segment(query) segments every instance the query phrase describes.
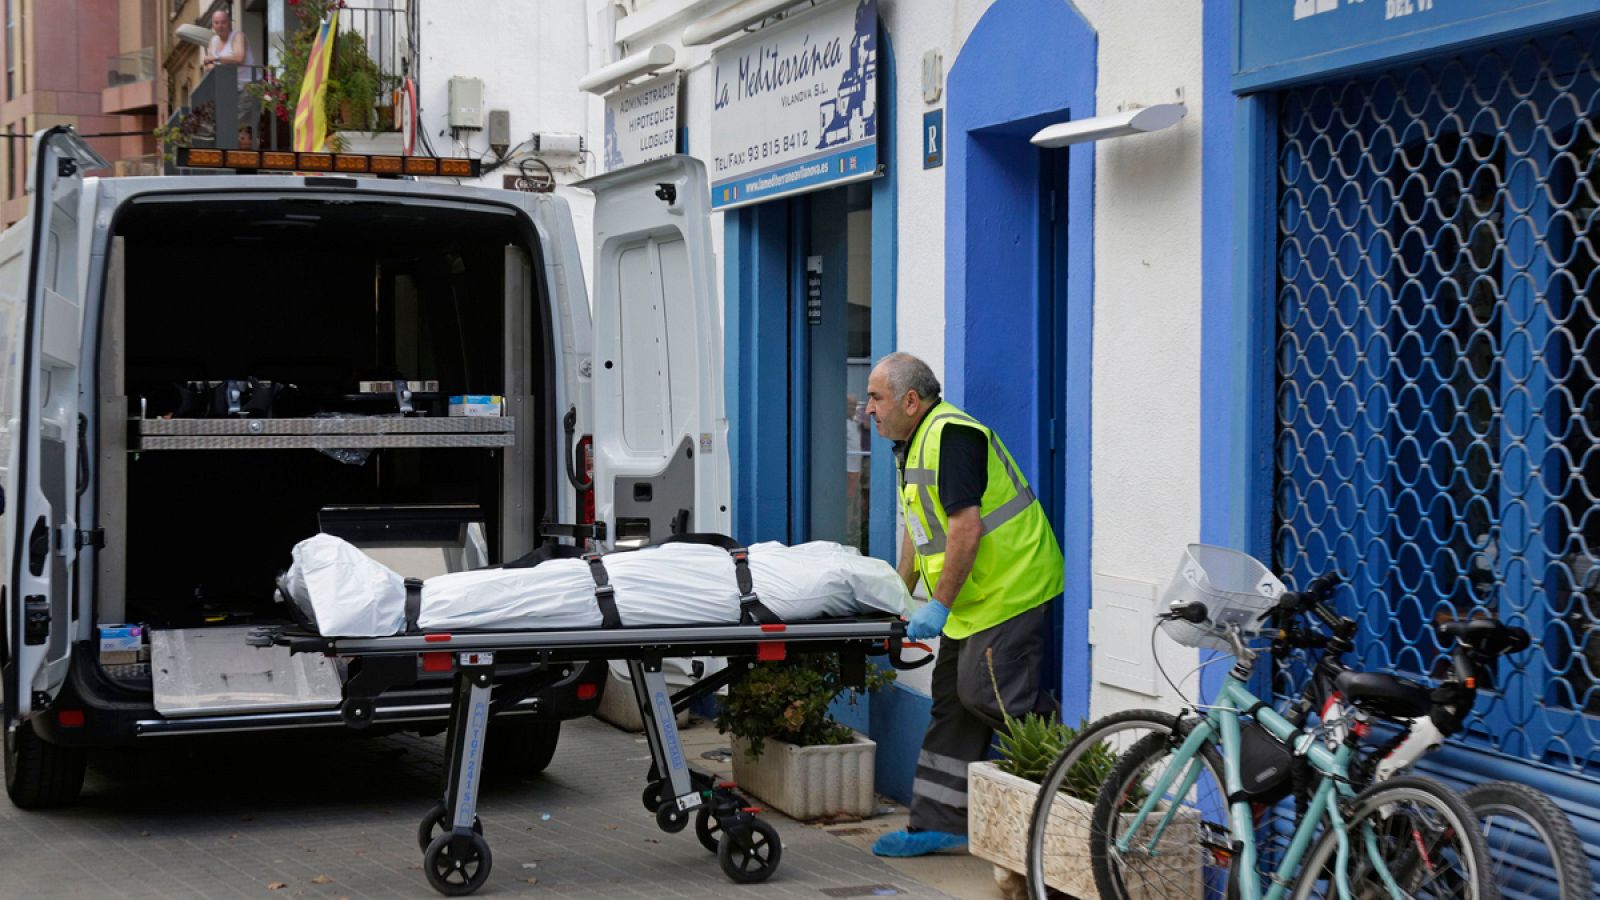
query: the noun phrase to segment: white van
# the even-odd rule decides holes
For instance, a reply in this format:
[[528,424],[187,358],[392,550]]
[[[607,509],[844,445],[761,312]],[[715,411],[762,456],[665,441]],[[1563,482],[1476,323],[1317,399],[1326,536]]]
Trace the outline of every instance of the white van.
[[[476,554],[448,552],[462,534],[492,563],[517,559],[552,534],[593,534],[604,543],[647,543],[680,529],[727,532],[729,495],[720,342],[704,168],[678,156],[595,178],[595,292],[586,294],[569,209],[560,197],[408,180],[252,173],[85,180],[81,172],[107,166],[72,130],[56,127],[35,136],[29,217],[0,235],[0,521],[0,672],[3,676],[6,788],[25,809],[71,802],[81,790],[86,748],[178,735],[338,725],[339,662],[246,646],[247,626],[287,620],[274,588],[294,544],[337,520],[389,550],[421,549],[457,567]],[[605,677],[603,663],[528,674],[505,697],[496,745],[524,772],[547,764],[563,720],[593,712]],[[448,707],[448,681],[423,681],[415,691],[385,694],[373,720],[377,728],[442,729]],[[501,396],[500,416],[449,415],[448,396]],[[586,436],[592,436],[592,481],[582,461]]]

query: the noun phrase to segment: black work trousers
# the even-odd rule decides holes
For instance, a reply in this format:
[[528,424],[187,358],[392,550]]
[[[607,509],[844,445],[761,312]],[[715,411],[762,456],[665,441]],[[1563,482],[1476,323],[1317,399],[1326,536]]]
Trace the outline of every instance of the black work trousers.
[[985,759],[995,730],[1004,726],[1000,703],[1008,715],[1018,718],[1030,712],[1048,713],[1057,710],[1056,701],[1039,687],[1049,602],[961,640],[942,638],[932,677],[932,715],[917,765],[909,823],[912,828],[960,834],[967,833],[967,764]]

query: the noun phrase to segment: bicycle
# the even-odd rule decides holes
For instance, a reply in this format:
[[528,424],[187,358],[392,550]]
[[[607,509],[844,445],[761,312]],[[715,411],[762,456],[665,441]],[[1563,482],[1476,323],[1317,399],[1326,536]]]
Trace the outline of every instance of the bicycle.
[[[1052,884],[1077,888],[1085,878],[1072,864],[1078,854],[1079,837],[1087,834],[1094,801],[1105,777],[1106,761],[1120,759],[1131,747],[1150,734],[1172,735],[1184,717],[1197,713],[1192,709],[1179,714],[1146,708],[1118,711],[1095,720],[1077,730],[1042,779],[1032,812],[1025,855],[1025,874],[1031,899],[1046,900],[1054,896]],[[1302,594],[1284,593],[1273,613],[1275,656],[1302,646],[1326,650],[1335,660],[1353,647],[1354,621],[1342,620],[1332,623],[1333,636],[1318,635],[1293,621],[1307,613],[1296,598],[1326,599],[1338,584],[1337,576],[1315,578]],[[1337,673],[1327,672],[1324,678],[1307,678],[1301,704],[1289,718],[1299,729],[1305,725],[1305,711],[1324,708],[1318,700],[1325,684]],[[1282,799],[1269,794],[1261,796],[1261,801]]]
[[[1396,725],[1396,735],[1352,764],[1351,775],[1357,789],[1397,773],[1462,729],[1480,688],[1492,686],[1496,657],[1526,648],[1527,634],[1486,617],[1442,629],[1455,640],[1450,673],[1435,692],[1393,674],[1363,674],[1370,695],[1405,699],[1406,708],[1396,709],[1369,702],[1365,711]],[[1583,845],[1567,816],[1544,795],[1523,785],[1501,781],[1478,785],[1463,796],[1479,819],[1490,848],[1493,880],[1515,896],[1564,898],[1594,895]],[[1135,709],[1108,715],[1082,728],[1043,777],[1030,824],[1025,866],[1031,898],[1051,897],[1047,877],[1061,884],[1072,877],[1065,857],[1051,854],[1069,846],[1061,836],[1088,831],[1087,815],[1075,799],[1096,794],[1098,766],[1080,764],[1120,756],[1139,739],[1153,733],[1169,735],[1177,729],[1180,717],[1163,711]],[[1315,578],[1302,593],[1284,591],[1272,613],[1275,656],[1298,648],[1324,651],[1304,683],[1303,693],[1286,718],[1301,728],[1315,709],[1326,719],[1339,719],[1339,678],[1353,672],[1340,661],[1351,649],[1357,623],[1334,614],[1327,604],[1339,581],[1337,575]],[[1256,799],[1260,811],[1282,799],[1281,792],[1269,790]],[[1300,623],[1311,616],[1331,633],[1319,634]],[[1304,812],[1305,796],[1297,796],[1297,807]]]
[[[1356,792],[1348,773],[1357,742],[1368,726],[1360,709],[1367,685],[1349,684],[1354,709],[1328,716],[1318,728],[1303,731],[1252,693],[1248,685],[1257,655],[1246,640],[1258,636],[1284,587],[1254,559],[1235,551],[1192,545],[1169,597],[1179,597],[1162,619],[1168,634],[1187,646],[1229,652],[1236,659],[1215,700],[1198,720],[1181,720],[1171,735],[1149,734],[1124,754],[1099,792],[1087,840],[1096,883],[1102,897],[1233,896],[1248,900],[1310,897],[1323,872],[1330,872],[1337,896],[1435,896],[1487,900],[1498,895],[1488,873],[1488,853],[1474,816],[1459,795],[1435,780],[1403,775]],[[1266,891],[1259,878],[1255,813],[1244,777],[1245,735],[1255,730],[1292,749],[1293,760],[1314,787]]]

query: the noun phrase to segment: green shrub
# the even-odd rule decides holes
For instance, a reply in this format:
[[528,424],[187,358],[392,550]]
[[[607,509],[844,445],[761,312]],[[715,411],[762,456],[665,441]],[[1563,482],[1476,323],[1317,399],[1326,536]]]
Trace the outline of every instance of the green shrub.
[[[342,28],[335,38],[324,94],[324,108],[330,131],[339,127],[355,130],[379,130],[393,125],[375,120],[374,110],[379,100],[379,92],[397,86],[395,76],[384,76],[370,54],[362,34]],[[259,98],[267,111],[282,121],[290,121],[297,105],[311,50],[325,16],[339,0],[303,0],[297,7],[298,25],[287,32],[280,46],[281,65],[269,69],[265,80],[249,85],[245,88]],[[338,150],[343,142],[330,132],[331,149]]]
[[[828,708],[837,697],[848,692],[852,705],[858,693],[844,683],[837,654],[812,654],[777,662],[759,663],[730,687],[715,720],[719,730],[747,740],[749,758],[758,759],[768,738],[800,746],[848,744],[852,737],[852,730],[828,717]],[[874,691],[894,681],[894,672],[869,665],[866,676],[866,691]]]
[[[1076,735],[1078,730],[1066,725],[1053,714],[1047,716],[1028,711],[1019,720],[1007,711],[1001,698],[993,666],[993,652],[991,647],[986,660],[997,703],[1003,716],[1004,728],[998,733],[999,769],[1035,783],[1042,782],[1049,769]],[[1078,799],[1093,802],[1118,759],[1116,753],[1103,742],[1087,750],[1062,780],[1062,790]],[[1086,724],[1080,720],[1079,730]]]

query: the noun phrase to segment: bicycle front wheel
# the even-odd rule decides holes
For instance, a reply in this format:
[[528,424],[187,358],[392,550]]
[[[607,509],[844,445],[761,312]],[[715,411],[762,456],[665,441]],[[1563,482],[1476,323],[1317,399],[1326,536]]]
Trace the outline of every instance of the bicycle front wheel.
[[1479,821],[1490,854],[1492,877],[1502,896],[1543,900],[1594,897],[1594,888],[1584,847],[1569,818],[1549,797],[1533,788],[1513,782],[1497,781],[1473,786],[1463,796]]
[[[1491,874],[1488,850],[1475,815],[1461,796],[1441,783],[1421,776],[1402,776],[1371,786],[1356,797],[1344,831],[1350,844],[1346,870],[1352,897],[1358,900],[1386,900],[1399,896],[1411,900],[1495,900],[1499,896]],[[1339,897],[1335,873],[1337,865],[1337,834],[1326,828],[1307,858],[1293,895],[1296,900]]]
[[[1102,899],[1153,898],[1220,900],[1228,895],[1229,881],[1235,861],[1229,832],[1227,794],[1221,758],[1210,744],[1189,759],[1180,759],[1172,739],[1188,730],[1182,725],[1174,735],[1151,733],[1125,752],[1100,790],[1087,838],[1096,886]],[[1164,774],[1177,767],[1172,781],[1157,797],[1151,812],[1140,821],[1138,814],[1155,792]]]
[[1123,754],[1140,740],[1154,733],[1169,734],[1178,727],[1178,716],[1163,711],[1135,708],[1105,716],[1080,728],[1042,779],[1031,817],[1026,850],[1026,874],[1030,900],[1047,900],[1057,891],[1074,896],[1092,896],[1095,892],[1093,878],[1086,861],[1084,836],[1088,834],[1099,789]]

